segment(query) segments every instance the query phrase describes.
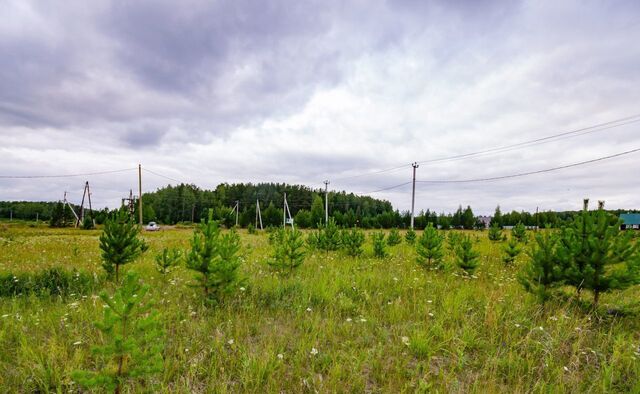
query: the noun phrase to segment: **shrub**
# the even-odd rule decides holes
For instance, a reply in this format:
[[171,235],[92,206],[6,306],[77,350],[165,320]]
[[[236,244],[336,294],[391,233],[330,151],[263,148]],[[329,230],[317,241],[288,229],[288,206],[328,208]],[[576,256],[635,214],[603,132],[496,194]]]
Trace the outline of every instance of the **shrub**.
[[418,263],[423,266],[429,268],[436,266],[440,266],[443,256],[442,248],[444,237],[434,228],[432,223],[429,223],[422,234],[418,239],[416,246],[417,258]]
[[341,243],[342,247],[346,252],[350,256],[355,257],[359,256],[364,252],[362,247],[365,241],[365,236],[363,231],[356,228],[354,228],[350,230],[342,230],[341,237]]
[[132,262],[148,248],[144,241],[139,236],[139,229],[135,222],[125,212],[121,212],[105,222],[104,229],[99,239],[103,262],[102,266],[109,275],[115,274],[116,283],[118,282],[119,270],[120,266]]
[[224,294],[235,288],[239,280],[237,270],[241,264],[241,260],[238,254],[241,246],[239,237],[233,229],[228,233],[223,235],[217,222],[212,220],[212,214],[210,210],[208,222],[204,221],[195,229],[191,243],[191,249],[186,257],[186,267],[191,270],[196,271],[196,278],[198,285],[203,288],[205,297],[217,300]]
[[50,296],[67,296],[70,294],[87,294],[98,288],[98,280],[93,276],[86,273],[75,271],[68,271],[55,267],[36,273],[20,273],[16,274],[8,273],[0,274],[0,296],[5,297],[11,297],[23,295]]
[[277,238],[277,242],[274,243],[274,247],[272,259],[267,262],[271,267],[283,273],[286,272],[290,273],[304,262],[305,257],[305,253],[303,249],[304,243],[302,237],[302,233],[298,230],[290,230],[280,229],[278,233],[282,234]]
[[394,246],[400,244],[402,241],[402,239],[399,232],[397,228],[392,228],[389,233],[389,234],[387,238],[387,244],[390,246]]
[[120,393],[122,388],[129,379],[140,379],[146,376],[163,372],[163,358],[161,354],[163,347],[161,327],[157,313],[144,298],[150,287],[140,283],[136,274],[129,272],[122,284],[111,298],[104,291],[99,296],[106,306],[102,322],[96,324],[105,339],[105,344],[93,347],[93,353],[102,357],[104,366],[98,371],[74,371],[72,376],[80,385],[90,389],[101,389],[112,390],[116,393]]

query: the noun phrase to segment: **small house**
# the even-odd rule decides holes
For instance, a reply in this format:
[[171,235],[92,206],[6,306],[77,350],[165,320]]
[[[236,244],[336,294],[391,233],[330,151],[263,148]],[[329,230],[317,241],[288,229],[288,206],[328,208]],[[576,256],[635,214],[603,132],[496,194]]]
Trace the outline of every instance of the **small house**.
[[626,214],[621,214],[620,217],[621,221],[622,219],[621,230],[632,229],[640,229],[640,214],[638,213],[628,213]]

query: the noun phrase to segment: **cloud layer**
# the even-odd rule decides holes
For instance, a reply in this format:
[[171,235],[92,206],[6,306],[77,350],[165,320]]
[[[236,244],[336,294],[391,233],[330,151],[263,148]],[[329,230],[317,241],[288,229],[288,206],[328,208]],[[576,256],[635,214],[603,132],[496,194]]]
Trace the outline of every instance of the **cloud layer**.
[[[218,2],[191,0],[183,2],[150,2],[71,1],[60,4],[5,0],[0,40],[0,175],[64,174],[136,167],[137,163],[170,177],[210,188],[221,182],[266,181],[302,183],[319,187],[326,178],[336,190],[367,192],[410,181],[411,167],[364,177],[339,179],[404,164],[512,144],[640,113],[640,46],[639,6],[637,2],[422,2],[418,1]],[[606,200],[609,207],[639,208],[629,176],[640,172],[638,154],[584,167],[504,181],[443,185],[417,184],[417,209],[454,210],[460,203],[487,214],[499,203],[505,209],[577,209],[583,196]],[[551,143],[468,159],[425,164],[418,169],[418,179],[460,179],[493,176],[558,166],[640,147],[640,122]],[[65,189],[80,195],[85,177],[29,180],[0,179],[0,199],[52,200],[60,198]],[[135,170],[116,175],[89,177],[97,204],[114,206],[137,182]],[[410,207],[410,185],[374,194],[402,209]],[[149,191],[170,181],[147,173],[144,188]]]

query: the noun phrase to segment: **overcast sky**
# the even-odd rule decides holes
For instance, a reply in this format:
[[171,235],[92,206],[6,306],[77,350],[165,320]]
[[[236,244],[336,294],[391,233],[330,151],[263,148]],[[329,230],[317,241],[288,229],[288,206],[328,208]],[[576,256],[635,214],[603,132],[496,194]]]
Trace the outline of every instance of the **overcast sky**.
[[[640,2],[636,1],[316,1],[63,1],[0,0],[0,175],[56,175],[144,167],[172,178],[211,189],[221,182],[288,182],[320,187],[326,178],[336,190],[368,192],[411,181],[411,163],[509,145],[640,114]],[[583,197],[606,200],[608,208],[640,208],[640,152],[589,165],[509,180],[460,184],[416,184],[416,209],[453,210],[469,203],[477,213],[491,213],[498,203],[505,210],[578,209]],[[417,171],[417,180],[455,180],[498,176],[555,167],[640,148],[640,121],[565,139],[477,157],[422,164]],[[137,188],[136,170],[113,174],[71,178],[19,179],[0,178],[0,200],[58,200],[66,189],[72,202],[79,202],[85,179],[92,184],[94,205],[115,207],[130,188]],[[411,184],[371,195],[390,200],[398,210],[411,207]],[[143,172],[144,192],[174,182]],[[404,165],[398,170],[354,178],[342,178]]]

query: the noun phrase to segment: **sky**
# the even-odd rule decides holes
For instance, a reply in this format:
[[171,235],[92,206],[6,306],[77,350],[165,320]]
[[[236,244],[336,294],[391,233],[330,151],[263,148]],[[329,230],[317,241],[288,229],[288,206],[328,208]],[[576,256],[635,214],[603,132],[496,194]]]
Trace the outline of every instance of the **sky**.
[[[531,172],[595,159],[640,148],[640,2],[632,1],[264,1],[51,1],[0,0],[3,18],[0,29],[0,200],[59,200],[67,190],[69,201],[79,203],[86,180],[90,182],[94,206],[116,206],[137,184],[137,165],[143,165],[143,192],[179,181],[210,189],[223,182],[286,182],[321,188],[328,179],[331,189],[364,194],[402,184],[370,195],[391,201],[396,209],[411,208],[412,162],[422,162],[415,172],[417,180],[465,180]],[[489,214],[499,204],[503,211],[580,209],[583,197],[605,201],[608,208],[639,208],[640,151],[598,162],[529,176],[482,182],[433,184],[421,181],[416,183],[416,210],[454,211],[460,205],[471,205],[476,213]],[[607,126],[527,145],[451,160],[430,161],[507,146],[615,121]],[[92,173],[122,169],[127,171],[78,177],[21,179],[14,177]]]

